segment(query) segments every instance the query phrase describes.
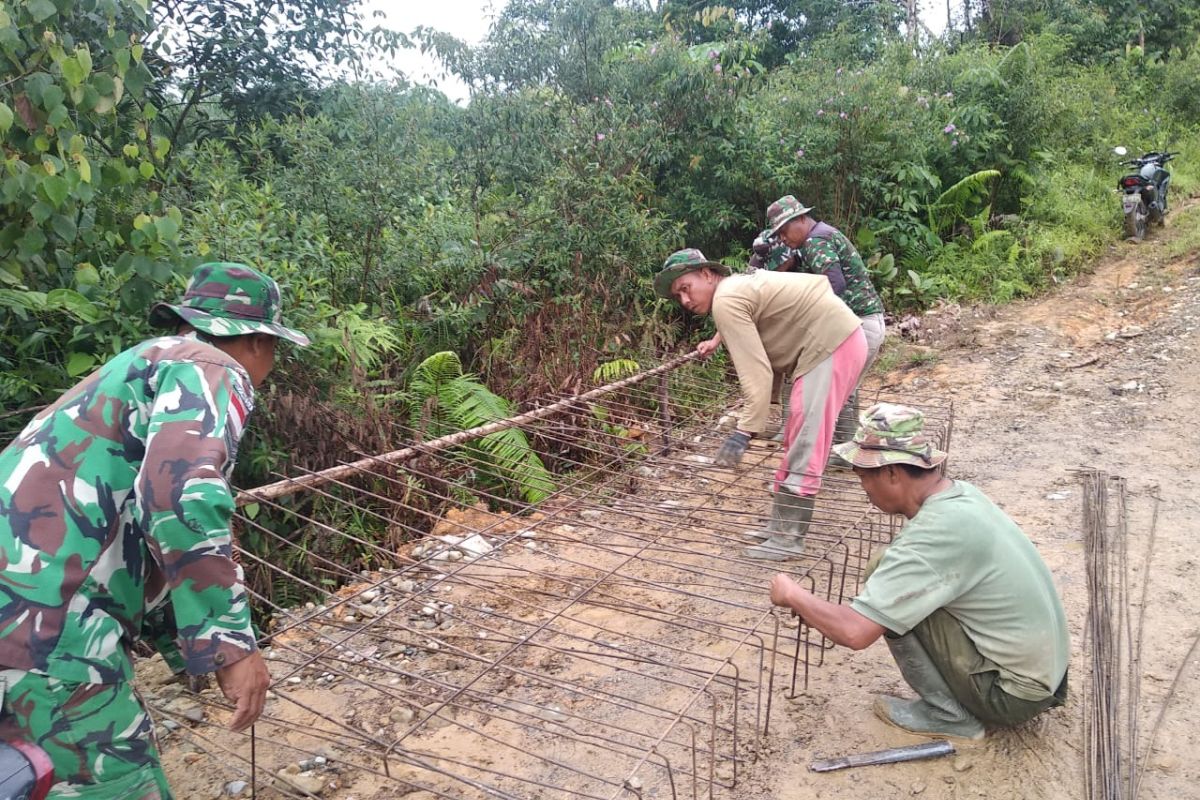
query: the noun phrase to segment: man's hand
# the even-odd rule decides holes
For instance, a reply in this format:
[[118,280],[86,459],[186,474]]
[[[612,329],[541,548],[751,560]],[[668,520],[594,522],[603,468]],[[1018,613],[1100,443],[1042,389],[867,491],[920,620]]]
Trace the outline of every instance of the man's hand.
[[226,698],[237,706],[228,727],[234,731],[241,731],[254,723],[263,711],[267,689],[270,684],[270,674],[260,652],[256,651],[233,664],[215,671],[219,687]]
[[714,460],[715,465],[723,467],[733,467],[739,463],[747,449],[752,435],[736,429],[726,440],[718,452]]
[[770,600],[773,605],[788,608],[793,608],[791,600],[795,593],[803,590],[797,582],[785,574],[781,573],[773,577],[770,586]]
[[719,347],[722,341],[719,334],[710,339],[703,341],[698,344],[696,349],[701,358],[707,358],[713,354]]

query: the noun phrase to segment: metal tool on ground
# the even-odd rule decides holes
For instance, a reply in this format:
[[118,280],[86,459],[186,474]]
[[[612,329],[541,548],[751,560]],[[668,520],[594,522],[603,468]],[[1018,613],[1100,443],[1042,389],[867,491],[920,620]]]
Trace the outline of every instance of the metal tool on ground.
[[848,768],[898,763],[935,758],[955,753],[955,747],[948,740],[939,740],[916,745],[900,747],[865,753],[847,755],[813,762],[809,769],[814,772],[830,772]]

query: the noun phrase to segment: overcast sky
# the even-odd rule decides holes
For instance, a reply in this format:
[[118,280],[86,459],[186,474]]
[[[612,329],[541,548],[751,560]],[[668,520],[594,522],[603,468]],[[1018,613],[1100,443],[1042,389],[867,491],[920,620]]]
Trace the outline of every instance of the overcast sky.
[[[485,37],[495,16],[506,5],[507,0],[373,0],[367,0],[366,7],[369,22],[377,19],[372,14],[378,11],[384,15],[377,21],[388,28],[407,33],[419,26],[427,26],[450,34],[470,44],[477,44]],[[402,51],[393,64],[415,82],[435,85],[454,101],[463,102],[467,95],[466,87],[458,81],[443,74],[435,59],[416,50]],[[922,18],[935,33],[940,33],[945,27],[946,0],[921,0]]]
[[[427,26],[450,34],[470,44],[477,44],[485,37],[496,13],[506,4],[506,0],[426,0],[419,2],[412,0],[367,0],[366,9],[368,23],[377,21],[385,27],[407,33],[420,26]],[[456,80],[445,76],[433,56],[425,56],[415,49],[401,52],[394,65],[415,82],[435,85],[454,100],[461,101],[466,99],[466,87]],[[371,15],[381,11],[384,17],[377,19]]]

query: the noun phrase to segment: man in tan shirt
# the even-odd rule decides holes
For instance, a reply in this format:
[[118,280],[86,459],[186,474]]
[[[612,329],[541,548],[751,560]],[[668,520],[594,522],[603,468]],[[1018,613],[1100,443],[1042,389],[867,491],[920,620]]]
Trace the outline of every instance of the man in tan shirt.
[[734,363],[744,396],[744,408],[737,427],[718,451],[717,465],[736,466],[752,438],[765,430],[774,372],[784,372],[793,383],[789,415],[784,434],[784,457],[776,474],[771,518],[766,530],[756,536],[764,542],[747,550],[747,557],[776,561],[800,556],[830,450],[838,412],[856,386],[866,360],[867,344],[858,318],[835,294],[825,276],[758,271],[752,274],[731,276],[727,266],[707,260],[698,249],[685,249],[672,254],[654,280],[657,294],[677,301],[693,314],[711,314]]

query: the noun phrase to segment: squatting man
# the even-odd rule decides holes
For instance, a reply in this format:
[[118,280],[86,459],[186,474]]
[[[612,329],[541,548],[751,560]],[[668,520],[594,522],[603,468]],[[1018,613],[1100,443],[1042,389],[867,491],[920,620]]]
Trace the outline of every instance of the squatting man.
[[925,435],[923,413],[910,407],[880,403],[865,411],[852,441],[834,447],[852,466],[872,504],[887,514],[901,514],[908,520],[893,542],[868,567],[864,588],[847,606],[822,600],[782,573],[772,578],[770,602],[788,608],[835,643],[861,651],[883,635],[903,677],[919,697],[911,701],[885,695],[876,698],[873,711],[885,722],[919,735],[975,740],[985,737],[985,727],[1015,726],[1066,700],[1069,645],[1064,611],[1050,573],[1031,541],[1003,511],[971,484],[946,478],[941,468],[947,456]]

